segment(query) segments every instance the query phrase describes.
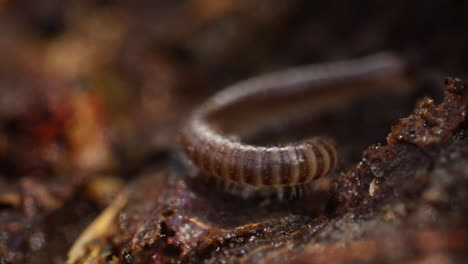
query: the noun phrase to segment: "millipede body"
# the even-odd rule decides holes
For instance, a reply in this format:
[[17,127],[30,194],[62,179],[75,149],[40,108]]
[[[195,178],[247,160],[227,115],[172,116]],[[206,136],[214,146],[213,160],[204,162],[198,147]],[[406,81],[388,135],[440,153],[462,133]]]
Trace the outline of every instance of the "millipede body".
[[181,145],[187,157],[201,170],[208,174],[231,182],[253,186],[268,186],[272,187],[295,186],[329,175],[337,166],[338,156],[335,146],[329,138],[315,137],[301,141],[283,145],[263,146],[244,143],[239,137],[259,127],[278,120],[289,119],[307,109],[320,109],[326,107],[339,107],[340,103],[362,95],[377,92],[402,79],[404,66],[397,57],[386,53],[379,53],[359,59],[299,67],[280,72],[272,73],[249,79],[231,86],[216,94],[195,110],[181,131]]

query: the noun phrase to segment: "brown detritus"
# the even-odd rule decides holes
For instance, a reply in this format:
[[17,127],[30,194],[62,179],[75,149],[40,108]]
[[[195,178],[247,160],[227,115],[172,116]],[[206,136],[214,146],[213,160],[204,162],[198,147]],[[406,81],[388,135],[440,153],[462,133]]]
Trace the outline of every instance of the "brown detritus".
[[435,252],[450,252],[451,255],[463,253],[468,250],[468,233],[464,230],[449,230],[445,231],[423,230],[419,230],[404,234],[386,234],[385,239],[361,239],[352,241],[348,243],[339,242],[337,243],[320,243],[307,246],[292,262],[296,264],[303,264],[312,263],[317,264],[358,262],[362,263],[397,262],[402,263],[401,258],[406,255],[409,264],[413,258],[419,258],[422,256],[429,256]]
[[[85,243],[79,263],[286,263],[319,261],[341,263],[466,263],[467,197],[467,121],[455,125],[462,104],[455,102],[466,94],[466,86],[461,79],[449,78],[445,106],[438,105],[443,96],[436,88],[446,74],[467,75],[467,1],[340,1],[208,0],[64,1],[0,1],[0,169],[0,263],[64,263],[71,245],[97,216],[118,187],[101,180],[101,176],[111,175],[127,186],[129,202],[107,226],[93,230],[90,243]],[[373,97],[351,94],[361,99],[355,106],[341,110],[335,108],[287,128],[277,126],[253,139],[252,143],[283,143],[314,135],[328,136],[336,140],[340,157],[339,165],[326,181],[318,182],[312,197],[280,203],[268,197],[252,197],[245,200],[229,195],[215,183],[191,177],[177,159],[175,135],[180,122],[192,108],[218,89],[247,77],[299,65],[357,57],[388,49],[410,63],[416,92],[391,90],[388,95]],[[360,165],[354,167],[367,147],[385,141],[390,125],[409,115],[416,99],[431,96],[435,101],[423,100],[413,120],[402,120],[388,143],[368,149]],[[111,154],[112,166],[99,166],[101,158]],[[87,151],[102,153],[89,163]],[[94,168],[108,170],[95,179]],[[246,125],[229,118],[225,119],[232,125]]]
[[[209,197],[202,196],[185,183],[183,179],[172,178],[170,171],[163,170],[158,172],[149,172],[133,185],[130,190],[139,190],[140,195],[132,191],[126,206],[120,213],[113,224],[117,229],[110,238],[111,245],[114,247],[121,259],[132,259],[133,263],[145,263],[150,260],[158,262],[171,262],[177,259],[191,263],[212,258],[216,248],[226,248],[245,247],[252,243],[266,243],[279,232],[286,236],[292,234],[300,229],[304,232],[303,226],[310,221],[309,217],[298,215],[287,216],[292,210],[290,202],[279,205],[252,200],[248,201],[232,196],[224,197],[226,203],[218,203],[216,199],[223,197],[222,192]],[[234,211],[245,206],[242,218]],[[167,186],[159,192],[153,191],[154,186]],[[101,248],[107,247],[101,244]],[[148,199],[150,194],[152,198]]]
[[467,93],[462,81],[458,79],[447,78],[446,85],[447,91],[443,102],[438,106],[434,106],[434,100],[429,98],[422,99],[416,107],[413,114],[408,117],[401,120],[397,125],[392,128],[392,133],[386,138],[389,146],[395,145],[395,142],[405,142],[414,144],[421,148],[445,141],[451,133],[465,120],[467,105],[466,103]]
[[445,84],[446,86],[448,91],[453,93],[460,94],[466,93],[466,87],[467,85],[459,78],[448,77],[447,79],[446,77]]
[[[415,186],[410,187],[412,195],[417,196],[427,183],[423,176],[419,175],[423,171],[429,170],[433,163],[433,159],[439,155],[443,144],[447,144],[449,138],[465,121],[467,109],[467,93],[453,93],[451,89],[453,82],[448,82],[444,100],[440,105],[434,105],[433,99],[425,98],[419,102],[413,112],[409,117],[401,119],[398,124],[392,127],[392,131],[387,137],[387,146],[378,145],[370,147],[365,151],[362,161],[357,165],[355,170],[346,173],[336,181],[336,195],[339,205],[343,210],[356,209],[356,205],[373,201],[377,198],[369,198],[369,188],[379,187],[381,193],[384,187],[388,188],[392,180],[390,176],[398,173],[407,175],[411,172],[416,174],[408,180]],[[385,191],[405,192],[403,186],[392,186]],[[380,186],[376,182],[388,182]],[[414,161],[408,162],[410,156]]]
[[[355,261],[370,263],[393,262],[409,262],[424,259],[441,259],[431,254],[438,252],[447,256],[464,259],[466,255],[467,227],[463,217],[468,211],[466,167],[468,163],[465,137],[451,137],[450,134],[464,129],[467,96],[448,92],[441,105],[419,104],[409,118],[403,119],[392,129],[387,145],[378,145],[368,149],[359,165],[335,180],[332,189],[323,189],[332,197],[325,195],[291,201],[280,202],[263,198],[244,199],[225,193],[206,177],[197,178],[181,177],[179,170],[168,170],[165,165],[160,168],[142,175],[129,190],[129,202],[121,211],[115,224],[118,228],[101,247],[112,246],[115,257],[134,263],[215,263],[223,262],[254,263],[344,263]],[[437,117],[437,121],[416,130],[413,140],[394,140],[401,134],[406,134],[414,126],[419,128],[422,113]],[[418,137],[428,135],[435,126],[443,130],[437,138],[433,133],[431,141],[418,141]],[[155,191],[155,186],[165,186],[160,188]]]
[[[97,144],[108,151],[109,146],[106,141],[93,140],[83,144],[88,138],[67,137],[78,130],[85,131],[90,134],[103,135],[104,124],[95,122],[90,130],[88,125],[96,120],[96,113],[90,103],[89,97],[82,100],[83,104],[75,108],[67,104],[73,96],[73,91],[67,85],[67,81],[61,76],[52,74],[44,63],[44,54],[37,51],[37,43],[33,41],[14,45],[8,49],[2,48],[0,52],[1,61],[0,66],[0,262],[28,262],[32,259],[40,259],[50,253],[50,246],[62,250],[72,243],[70,234],[78,235],[77,229],[81,224],[71,225],[67,228],[63,225],[55,226],[51,223],[62,223],[76,221],[75,217],[82,205],[85,209],[80,212],[87,212],[90,216],[94,214],[92,206],[85,206],[86,202],[74,201],[79,206],[66,208],[66,204],[72,203],[73,198],[81,199],[80,194],[76,195],[81,183],[92,177],[91,168],[82,162],[75,162],[73,156],[87,156],[87,160],[94,164],[98,164],[94,156],[88,154],[95,152]],[[70,119],[80,116],[79,124],[70,125]],[[61,234],[61,243],[49,233]],[[85,216],[79,218],[88,223]],[[83,116],[83,111],[89,114]],[[80,144],[80,149],[74,148]],[[0,39],[0,46],[4,44]]]
[[83,193],[91,200],[96,202],[95,203],[103,208],[107,207],[111,202],[123,188],[124,185],[123,180],[115,176],[96,176],[87,183],[84,187]]

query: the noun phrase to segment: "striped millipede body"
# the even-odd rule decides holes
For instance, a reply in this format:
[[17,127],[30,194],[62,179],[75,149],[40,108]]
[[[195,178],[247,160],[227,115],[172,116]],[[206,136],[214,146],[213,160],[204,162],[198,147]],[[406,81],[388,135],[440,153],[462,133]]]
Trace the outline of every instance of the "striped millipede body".
[[216,94],[195,110],[181,131],[181,145],[187,157],[200,169],[208,174],[227,181],[257,187],[284,187],[297,186],[328,175],[337,167],[338,155],[333,142],[327,138],[317,137],[285,145],[263,146],[248,144],[229,136],[231,130],[242,131],[243,127],[262,126],[279,118],[287,119],[294,114],[291,108],[296,109],[296,114],[301,112],[306,108],[319,109],[327,106],[333,108],[342,101],[388,88],[403,79],[404,65],[397,57],[386,53],[379,53],[358,59],[317,65],[303,66],[280,72],[272,73],[249,79],[231,86]]

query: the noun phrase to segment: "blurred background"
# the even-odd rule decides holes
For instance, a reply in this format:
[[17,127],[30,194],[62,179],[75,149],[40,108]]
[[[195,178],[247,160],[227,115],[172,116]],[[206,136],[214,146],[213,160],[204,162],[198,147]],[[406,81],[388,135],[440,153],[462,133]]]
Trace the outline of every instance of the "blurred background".
[[177,128],[192,108],[205,98],[226,85],[249,76],[297,65],[357,57],[384,50],[394,51],[417,67],[419,71],[443,77],[450,75],[465,77],[468,69],[468,1],[319,1],[297,0],[138,0],[134,1],[90,0],[0,0],[0,263],[27,261],[31,259],[61,261],[65,259],[66,252],[81,231],[112,200],[116,193],[140,171],[163,157],[175,145]]

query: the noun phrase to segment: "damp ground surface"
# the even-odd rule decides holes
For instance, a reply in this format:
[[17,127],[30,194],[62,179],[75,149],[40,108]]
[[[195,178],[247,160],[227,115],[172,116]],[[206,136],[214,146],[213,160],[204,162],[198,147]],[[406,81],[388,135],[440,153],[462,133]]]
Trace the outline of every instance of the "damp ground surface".
[[[277,1],[186,0],[182,1],[52,1],[0,1],[0,182],[0,263],[167,263],[465,263],[468,258],[468,181],[467,96],[466,3],[441,1],[391,1],[386,3],[329,1],[320,3],[303,0]],[[299,198],[278,200],[274,193],[243,198],[226,190],[223,184],[206,175],[196,173],[185,161],[177,141],[178,130],[191,111],[204,100],[227,85],[251,76],[299,65],[359,57],[381,51],[390,51],[407,63],[411,88],[361,98],[351,104],[308,117],[300,122],[274,127],[257,135],[252,142],[283,142],[316,135],[328,135],[337,143],[340,159],[338,168],[332,175],[314,184],[309,192]]]

